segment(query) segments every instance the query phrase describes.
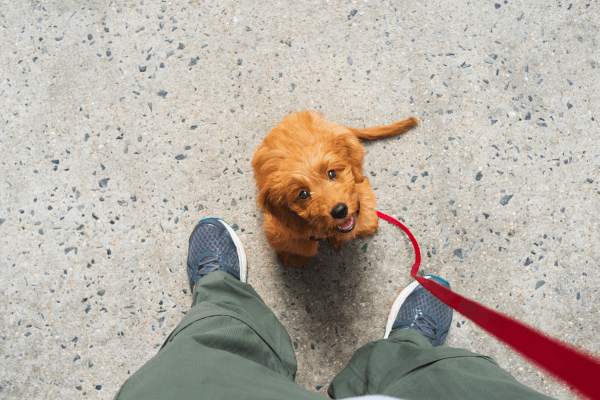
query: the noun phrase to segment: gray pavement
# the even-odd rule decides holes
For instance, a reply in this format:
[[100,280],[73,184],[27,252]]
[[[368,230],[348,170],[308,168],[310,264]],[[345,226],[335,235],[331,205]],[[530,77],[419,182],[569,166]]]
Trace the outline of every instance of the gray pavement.
[[[359,346],[382,337],[386,314],[397,292],[410,282],[409,270],[414,255],[409,241],[398,229],[384,222],[375,236],[347,243],[338,254],[324,242],[318,255],[299,271],[279,265],[263,234],[250,161],[262,139],[287,113],[304,109],[321,111],[328,120],[352,126],[384,125],[415,115],[423,124],[400,137],[368,143],[365,168],[379,201],[379,210],[405,220],[421,244],[425,272],[443,276],[460,293],[598,355],[600,256],[600,142],[599,138],[600,4],[593,1],[467,1],[196,1],[82,1],[0,1],[0,256],[2,301],[0,305],[0,398],[112,398],[125,379],[151,358],[192,302],[184,266],[188,236],[198,219],[218,215],[234,225],[246,247],[250,265],[249,281],[288,329],[296,348],[299,367],[297,383],[321,394]],[[490,355],[521,382],[548,395],[565,400],[576,396],[457,314],[446,344]]]

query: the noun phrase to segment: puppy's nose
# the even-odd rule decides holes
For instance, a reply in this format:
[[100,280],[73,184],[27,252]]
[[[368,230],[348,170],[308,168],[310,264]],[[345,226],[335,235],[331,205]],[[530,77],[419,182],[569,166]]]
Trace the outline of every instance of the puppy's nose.
[[348,208],[346,204],[342,203],[340,203],[335,206],[331,212],[331,216],[336,219],[342,219],[346,217],[348,212]]

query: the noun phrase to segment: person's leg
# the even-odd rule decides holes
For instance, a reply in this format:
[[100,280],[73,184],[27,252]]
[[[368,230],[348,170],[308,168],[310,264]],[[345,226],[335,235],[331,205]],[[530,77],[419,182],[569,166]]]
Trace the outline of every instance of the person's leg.
[[[328,390],[330,396],[337,399],[370,394],[380,394],[409,400],[448,399],[473,400],[487,399],[551,399],[520,383],[491,358],[465,350],[442,346],[451,324],[452,311],[415,281],[400,293],[391,309],[384,339],[369,343],[356,351],[349,364],[334,379]],[[448,283],[440,278],[428,276],[447,287]]]
[[245,280],[245,257],[241,243],[231,228],[221,220],[209,219],[200,222],[190,237],[190,247],[188,257],[188,273],[191,287],[195,286],[192,307],[181,322],[169,336],[156,356],[149,361],[125,382],[115,399],[195,399],[199,398],[218,399],[280,399],[286,397],[298,399],[322,399],[322,397],[299,386],[294,381],[297,365],[290,337],[285,329],[248,283],[240,282],[240,276]]

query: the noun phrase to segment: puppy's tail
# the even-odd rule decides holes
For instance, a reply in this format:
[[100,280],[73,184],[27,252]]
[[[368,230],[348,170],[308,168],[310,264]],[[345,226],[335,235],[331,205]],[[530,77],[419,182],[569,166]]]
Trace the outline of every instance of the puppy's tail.
[[390,137],[398,135],[419,124],[419,122],[414,116],[407,119],[387,126],[379,126],[368,128],[359,129],[357,128],[349,128],[351,132],[355,134],[360,141],[367,141],[382,138]]

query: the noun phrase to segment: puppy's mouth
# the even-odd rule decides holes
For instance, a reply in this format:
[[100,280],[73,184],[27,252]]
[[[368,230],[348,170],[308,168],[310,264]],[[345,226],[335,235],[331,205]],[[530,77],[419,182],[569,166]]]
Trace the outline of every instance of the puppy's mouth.
[[351,231],[355,228],[355,224],[356,222],[354,216],[350,216],[350,218],[345,223],[341,225],[336,227],[337,230],[343,233],[347,233]]
[[[355,228],[356,222],[356,221],[355,217],[351,215],[349,219],[343,224],[336,227],[337,230],[343,233],[347,233],[351,231]],[[357,218],[360,212],[360,200],[357,205],[356,217],[357,215]]]

